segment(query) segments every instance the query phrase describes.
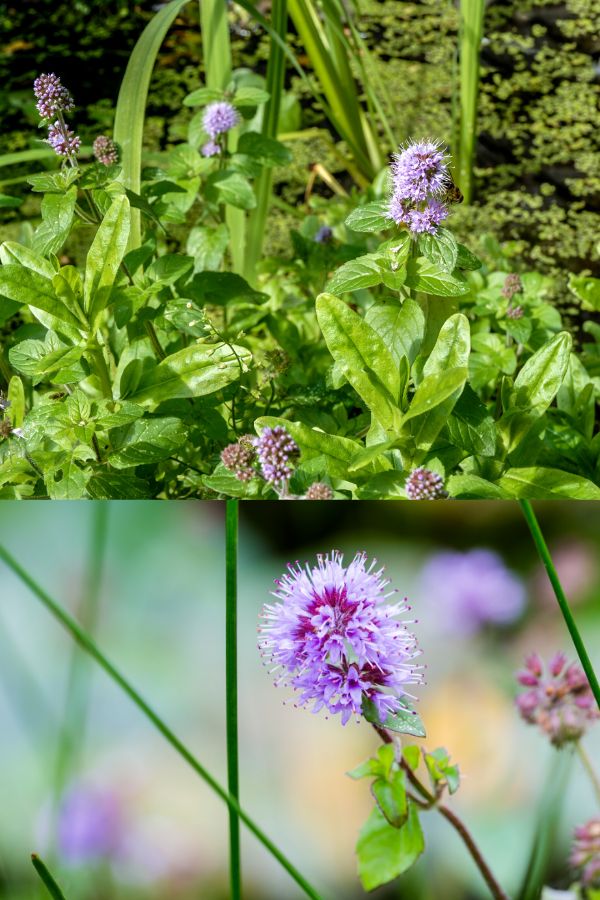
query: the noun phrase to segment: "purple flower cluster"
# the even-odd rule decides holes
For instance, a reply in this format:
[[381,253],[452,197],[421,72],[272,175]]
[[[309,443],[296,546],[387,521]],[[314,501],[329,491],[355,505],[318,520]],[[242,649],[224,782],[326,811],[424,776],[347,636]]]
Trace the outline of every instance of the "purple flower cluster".
[[502,296],[503,296],[510,300],[516,294],[522,292],[523,289],[521,280],[518,274],[514,273],[509,273],[506,277],[501,292]]
[[228,445],[221,453],[221,460],[226,469],[232,472],[239,481],[248,482],[257,474],[254,465],[256,458],[256,452],[251,442],[255,438],[251,437],[250,440],[241,439],[239,442]]
[[203,115],[202,121],[205,132],[213,141],[220,135],[229,131],[239,123],[240,119],[238,112],[231,104],[225,101],[217,101],[206,106]]
[[523,307],[519,305],[515,307],[510,306],[507,310],[506,313],[507,318],[514,320],[517,320],[523,317],[524,313]]
[[430,500],[441,499],[447,497],[447,493],[444,489],[444,481],[441,475],[424,468],[420,467],[412,470],[409,475],[405,483],[405,492],[407,497],[412,500]]
[[221,147],[215,140],[210,140],[204,144],[201,149],[201,153],[204,157],[208,158],[216,156],[221,153]]
[[419,653],[414,636],[398,617],[410,608],[402,601],[391,604],[388,600],[396,591],[385,592],[390,582],[383,578],[383,569],[375,570],[375,559],[367,569],[367,555],[359,552],[348,566],[344,566],[342,553],[318,555],[316,566],[288,565],[288,572],[275,582],[278,589],[272,593],[278,602],[264,606],[260,631],[259,648],[266,663],[277,673],[276,684],[290,686],[301,693],[297,705],[313,704],[313,713],[324,707],[331,713],[341,715],[342,724],[346,724],[352,715],[361,716],[364,697],[373,702],[381,722],[402,707],[407,685],[420,682],[423,678],[412,662]]
[[506,567],[501,558],[491,550],[475,549],[465,552],[444,552],[433,555],[424,566],[421,577],[421,591],[423,596],[432,598],[436,617],[447,631],[462,635],[474,634],[486,625],[506,625],[516,620],[523,610],[525,603],[525,589],[520,579]]
[[59,77],[52,73],[39,75],[35,80],[33,88],[34,94],[38,101],[36,105],[39,113],[42,118],[50,119],[55,117],[59,113],[71,111],[74,107],[74,102],[69,92],[62,84]]
[[272,428],[265,428],[259,437],[253,439],[253,444],[256,449],[262,475],[267,482],[274,485],[281,485],[286,483],[293,473],[295,464],[300,455],[299,447],[283,426],[276,426]]
[[393,190],[389,208],[389,216],[396,224],[406,226],[413,234],[424,233],[436,234],[438,226],[448,217],[448,209],[440,199],[450,184],[449,180],[446,154],[437,142],[423,141],[410,144],[394,157],[392,165],[392,174]]
[[119,159],[118,149],[116,143],[111,139],[104,135],[100,135],[93,141],[93,152],[96,159],[103,165],[108,166],[117,163]]
[[577,663],[568,664],[565,655],[558,652],[550,661],[546,670],[539,656],[535,653],[527,657],[524,670],[517,673],[517,681],[528,690],[517,696],[516,703],[522,718],[530,724],[535,724],[549,737],[552,744],[559,747],[566,743],[579,740],[592,722],[600,718],[600,712],[585,674]]
[[54,149],[57,155],[73,160],[81,146],[81,139],[67,127],[63,115],[75,107],[71,96],[67,89],[62,85],[59,79],[54,73],[40,75],[34,82],[34,94],[38,100],[37,108],[43,118],[48,119],[56,117],[54,122],[48,126],[48,137],[46,142]]
[[594,818],[582,826],[575,828],[573,845],[569,860],[572,867],[581,871],[580,878],[582,884],[586,887],[600,887],[600,818]]

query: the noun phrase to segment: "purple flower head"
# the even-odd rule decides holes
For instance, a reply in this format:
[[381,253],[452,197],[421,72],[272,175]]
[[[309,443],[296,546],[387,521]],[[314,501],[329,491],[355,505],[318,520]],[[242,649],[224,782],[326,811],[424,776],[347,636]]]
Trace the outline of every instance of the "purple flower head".
[[49,126],[47,142],[55,151],[59,156],[68,157],[75,157],[81,145],[81,139],[76,135],[61,122],[57,120],[53,125]]
[[524,314],[524,310],[522,306],[511,307],[512,306],[507,309],[506,314],[507,318],[515,320],[522,318]]
[[58,844],[61,854],[66,861],[73,864],[84,863],[108,858],[117,853],[125,832],[122,811],[118,798],[112,793],[87,786],[78,786],[71,789],[63,798],[60,809],[58,825]]
[[214,140],[219,135],[225,133],[233,128],[239,123],[240,119],[238,112],[231,104],[225,101],[219,101],[210,104],[205,108],[202,121],[204,130],[210,138]]
[[68,112],[74,108],[74,102],[69,92],[61,83],[60,79],[54,73],[40,75],[35,79],[33,87],[34,94],[38,101],[36,105],[39,113],[44,118],[53,118],[58,112]]
[[571,741],[577,741],[585,732],[589,725],[600,717],[600,712],[585,674],[576,662],[568,665],[565,654],[557,653],[545,668],[538,654],[531,654],[526,660],[524,669],[517,674],[518,683],[527,689],[516,697],[516,704],[523,719],[530,724],[536,725],[549,737],[552,744],[559,747]]
[[447,497],[447,493],[444,489],[444,482],[442,476],[425,468],[420,467],[412,470],[409,475],[405,483],[405,492],[407,497],[412,500],[430,500],[441,499]]
[[221,147],[215,140],[210,140],[204,144],[201,149],[201,154],[206,158],[214,157],[221,154]]
[[443,552],[433,555],[424,566],[421,578],[421,589],[424,596],[432,598],[437,617],[447,631],[461,635],[474,634],[486,625],[506,625],[516,620],[523,610],[525,603],[525,588],[520,579],[506,567],[503,561],[495,552],[485,549],[476,549],[465,552]]
[[118,148],[113,140],[104,135],[100,135],[93,141],[93,152],[96,159],[103,165],[108,166],[117,163],[119,159]]
[[594,818],[582,826],[576,827],[574,831],[574,841],[569,860],[572,867],[580,872],[581,883],[586,887],[600,887],[600,818]]
[[257,475],[254,465],[256,458],[256,452],[253,446],[247,442],[240,441],[229,445],[221,452],[221,460],[226,469],[234,473],[235,477],[240,481],[245,482],[249,481]]
[[408,144],[400,153],[394,156],[392,164],[393,193],[396,198],[420,203],[432,196],[440,195],[445,190],[449,183],[447,157],[440,144],[432,141],[422,141]]
[[333,492],[330,486],[321,482],[315,482],[310,485],[305,494],[305,499],[310,500],[333,500]]
[[423,678],[412,662],[419,653],[414,636],[398,617],[410,608],[402,601],[392,603],[387,601],[396,591],[385,591],[390,582],[383,578],[383,569],[375,570],[375,559],[367,569],[367,555],[359,552],[348,566],[344,566],[342,553],[334,552],[319,556],[315,566],[288,565],[288,571],[276,583],[278,589],[272,593],[278,602],[264,606],[260,631],[259,648],[265,661],[277,675],[275,684],[289,686],[301,693],[297,705],[313,704],[313,713],[324,707],[332,714],[340,714],[344,725],[352,715],[361,716],[364,697],[373,701],[381,721],[402,707],[407,685],[420,682]]
[[413,234],[424,233],[436,234],[439,225],[448,217],[449,212],[447,207],[442,203],[435,199],[431,199],[420,209],[414,209],[410,212],[408,224],[409,229]]
[[298,446],[283,426],[276,426],[272,428],[265,428],[260,437],[253,439],[253,444],[256,449],[263,477],[268,482],[274,485],[278,485],[287,482],[293,473],[295,464],[300,455],[300,451]]

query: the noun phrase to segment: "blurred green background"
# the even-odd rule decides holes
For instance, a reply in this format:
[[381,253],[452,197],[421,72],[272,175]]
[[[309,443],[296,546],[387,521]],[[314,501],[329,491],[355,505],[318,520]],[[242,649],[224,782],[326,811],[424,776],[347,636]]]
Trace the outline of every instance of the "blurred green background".
[[[451,805],[464,816],[508,892],[515,892],[527,861],[538,803],[555,751],[515,714],[513,673],[529,651],[574,653],[516,503],[331,503],[248,503],[241,508],[239,578],[239,644],[241,796],[247,810],[327,898],[365,897],[355,876],[354,843],[371,805],[366,783],[350,781],[344,774],[375,750],[378,738],[366,724],[342,724],[282,702],[290,694],[274,689],[255,648],[258,612],[288,560],[305,560],[335,547],[350,556],[363,548],[385,565],[393,584],[415,604],[427,683],[417,689],[429,747],[447,746],[465,778]],[[5,568],[0,576],[0,897],[18,900],[43,897],[28,857],[35,850],[50,859],[69,900],[227,898],[227,817],[225,808],[101,671],[93,669],[81,757],[68,774],[68,792],[94,791],[96,813],[107,805],[119,821],[119,840],[102,856],[81,862],[51,851],[53,778],[73,643],[31,593]],[[112,502],[108,511],[108,536],[97,637],[99,645],[207,767],[225,783],[224,650],[224,504],[216,503],[165,504]],[[52,596],[76,613],[82,596],[96,503],[5,504],[0,505],[0,540]],[[440,613],[447,584],[425,588],[422,571],[434,553],[492,547],[524,584],[527,604],[517,620],[506,626],[486,625],[469,636]],[[600,505],[570,502],[538,504],[537,512],[596,665],[600,660]],[[410,875],[377,894],[383,898],[466,900],[487,894],[460,841],[439,815],[424,815],[427,850]],[[251,835],[243,834],[245,897],[278,900],[301,897],[300,892]],[[557,887],[569,884],[565,862],[572,828],[594,814],[594,801],[585,779],[573,765],[549,879]],[[591,756],[600,757],[600,727],[585,742]]]

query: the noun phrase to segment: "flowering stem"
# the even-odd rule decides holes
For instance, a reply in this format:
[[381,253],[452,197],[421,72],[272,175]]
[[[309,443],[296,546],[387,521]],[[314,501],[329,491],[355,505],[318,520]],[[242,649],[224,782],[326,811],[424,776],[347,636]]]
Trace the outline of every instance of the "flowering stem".
[[600,780],[593,766],[589,757],[580,740],[578,740],[575,745],[582,764],[588,775],[592,784],[598,800],[600,803]]
[[[238,538],[238,500],[227,500],[226,505],[226,717],[228,788],[229,794],[239,801],[238,719],[237,662],[237,560]],[[236,810],[230,807],[229,812],[230,856],[230,888],[231,900],[239,900],[241,896],[240,835],[239,818]]]
[[[453,826],[462,839],[490,890],[494,900],[509,900],[508,896],[503,890],[495,878],[471,834],[463,822],[454,812],[444,805],[438,802],[438,798],[425,787],[402,757],[400,764],[406,773],[409,781],[426,802],[426,806],[437,809]],[[385,743],[393,743],[393,739],[384,728],[374,725],[375,730]]]
[[50,896],[56,900],[66,900],[61,890],[44,863],[36,854],[31,854],[31,860],[33,865],[41,880],[46,887]]
[[188,764],[230,808],[236,811],[240,819],[290,875],[293,879],[312,900],[323,900],[322,896],[315,890],[239,804],[236,798],[232,797],[193,755],[136,690],[100,650],[86,632],[69,613],[50,597],[0,543],[0,558],[7,566],[32,592],[44,606],[123,691],[177,752]]
[[600,685],[569,605],[558,576],[531,503],[525,499],[519,502],[541,560],[546,570],[559,606],[591,688],[599,708],[600,708]]

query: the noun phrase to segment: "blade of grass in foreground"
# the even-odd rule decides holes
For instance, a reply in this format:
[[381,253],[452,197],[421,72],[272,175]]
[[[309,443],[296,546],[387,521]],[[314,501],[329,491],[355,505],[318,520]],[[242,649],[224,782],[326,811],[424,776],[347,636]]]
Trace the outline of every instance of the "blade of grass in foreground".
[[[238,718],[237,659],[237,559],[238,537],[238,500],[227,500],[226,505],[226,717],[228,788],[230,794],[239,802]],[[241,891],[240,835],[239,818],[236,810],[229,807],[230,858],[230,886],[231,900],[241,900]]]
[[458,134],[458,146],[455,150],[455,154],[458,158],[457,173],[457,181],[467,204],[473,200],[473,167],[477,134],[477,110],[479,87],[480,50],[483,31],[483,23],[485,4],[484,0],[460,0],[459,61],[459,100],[460,114]]
[[44,606],[123,691],[177,752],[188,764],[230,808],[236,811],[240,819],[289,874],[308,896],[316,900],[324,900],[321,896],[245,811],[235,798],[231,796],[197,759],[127,680],[100,650],[72,616],[47,594],[7,550],[4,546],[0,545],[0,557],[11,571],[28,587]]
[[[157,55],[168,31],[177,15],[190,0],[173,0],[160,9],[145,28],[132,51],[119,92],[115,114],[114,131],[114,139],[120,146],[122,171],[120,178],[126,188],[139,194],[141,185],[142,147],[146,106],[149,86]],[[131,226],[128,249],[136,249],[141,244],[141,227],[140,210],[131,208]]]
[[64,894],[62,892],[46,866],[37,854],[31,854],[31,860],[33,865],[41,880],[47,889],[50,896],[56,900],[65,900]]
[[599,708],[600,708],[600,686],[590,659],[554,566],[553,562],[531,503],[525,499],[519,502],[541,560],[546,570],[557,600],[560,609],[576,649],[581,663]]

